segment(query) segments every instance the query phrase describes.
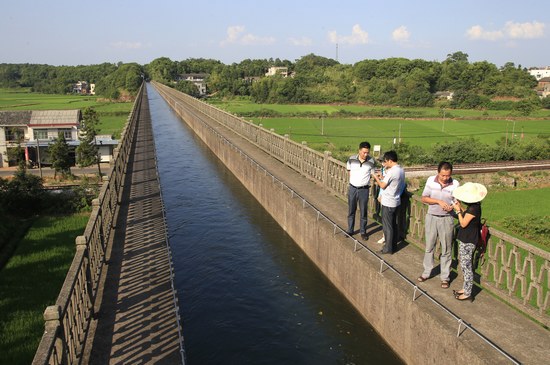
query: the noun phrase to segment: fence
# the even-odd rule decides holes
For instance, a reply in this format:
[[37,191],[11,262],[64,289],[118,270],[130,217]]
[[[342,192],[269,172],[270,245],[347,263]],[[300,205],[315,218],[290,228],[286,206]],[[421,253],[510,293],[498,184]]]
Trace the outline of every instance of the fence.
[[139,116],[142,99],[147,97],[143,83],[126,124],[122,132],[118,147],[114,150],[111,173],[103,184],[98,198],[94,199],[92,212],[83,235],[76,238],[76,252],[55,305],[47,307],[44,313],[45,330],[33,361],[34,365],[53,364],[68,364],[79,363],[94,310],[95,299],[99,288],[99,280],[107,246],[115,220],[123,186],[124,177],[136,130],[136,126]]
[[[517,309],[530,316],[545,326],[550,328],[550,292],[549,288],[550,276],[550,253],[537,248],[491,227],[491,235],[485,256],[486,260],[480,268],[482,279],[480,286],[487,290]],[[287,135],[283,136],[276,134],[274,130],[268,130],[236,116],[161,84],[155,83],[157,88],[173,108],[177,110],[185,105],[211,118],[237,133],[299,173],[324,187],[343,199],[347,198],[348,178],[345,164],[331,157],[330,152],[321,153],[308,147],[305,142],[299,143],[290,140]],[[403,216],[400,217],[402,234],[406,237],[407,242],[414,244],[423,250],[425,246],[424,222],[427,206],[417,197],[409,194],[401,210]],[[369,199],[369,212],[377,212],[376,199]],[[376,194],[376,189],[371,190]]]

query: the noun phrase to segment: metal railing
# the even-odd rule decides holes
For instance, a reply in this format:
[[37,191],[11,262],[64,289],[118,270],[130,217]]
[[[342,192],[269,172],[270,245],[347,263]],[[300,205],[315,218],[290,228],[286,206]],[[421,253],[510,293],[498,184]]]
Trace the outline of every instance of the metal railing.
[[[492,228],[485,262],[480,269],[482,276],[482,287],[547,327],[550,327],[550,253]],[[345,164],[331,157],[330,152],[321,153],[308,147],[306,142],[298,143],[278,134],[273,130],[269,130],[224,111],[164,85],[154,83],[169,104],[176,110],[185,105],[227,127],[301,174],[324,187],[343,199],[347,199],[348,177]],[[426,205],[422,203],[418,197],[409,194],[408,205],[404,210],[407,215],[403,226],[406,236],[406,240],[424,250],[425,246],[424,222],[426,213]],[[369,199],[369,212],[375,212],[376,199]]]

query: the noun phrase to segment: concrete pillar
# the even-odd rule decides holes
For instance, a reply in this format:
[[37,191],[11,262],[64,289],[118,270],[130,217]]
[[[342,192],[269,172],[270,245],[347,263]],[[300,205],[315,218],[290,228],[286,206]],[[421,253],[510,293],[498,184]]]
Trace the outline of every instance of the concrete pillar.
[[67,346],[63,332],[63,328],[61,325],[61,308],[57,305],[49,306],[45,309],[43,316],[45,323],[45,331],[49,333],[56,333],[54,345],[56,349],[55,351],[63,363],[67,363]]
[[328,175],[329,159],[331,156],[331,152],[329,151],[324,151],[323,170],[322,175],[323,185],[326,189],[327,188],[329,187],[328,180]]
[[305,153],[307,146],[307,141],[303,141],[301,142],[302,146],[301,153],[302,151],[301,161],[300,172],[303,174],[305,174],[304,167],[306,165],[305,162]]
[[285,164],[288,165],[290,164],[290,161],[288,161],[290,155],[288,152],[289,144],[289,136],[290,135],[286,134],[284,136],[284,144],[283,159]]

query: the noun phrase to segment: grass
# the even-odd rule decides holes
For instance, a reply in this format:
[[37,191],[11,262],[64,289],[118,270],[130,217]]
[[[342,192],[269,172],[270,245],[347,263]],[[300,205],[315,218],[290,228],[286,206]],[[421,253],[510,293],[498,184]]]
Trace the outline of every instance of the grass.
[[[261,124],[268,129],[273,129],[280,135],[288,134],[291,139],[299,143],[306,141],[311,148],[320,151],[331,151],[336,156],[338,151],[355,151],[357,143],[361,140],[367,140],[373,145],[381,145],[382,151],[393,148],[394,141],[429,149],[437,143],[451,142],[459,138],[473,137],[486,144],[493,145],[502,138],[530,138],[542,134],[550,134],[550,110],[541,109],[534,112],[530,118],[515,118],[511,120],[509,111],[445,109],[446,118],[442,118],[440,107],[408,108],[381,106],[316,104],[312,105],[290,104],[281,105],[275,104],[257,104],[245,99],[226,101],[212,99],[209,103],[235,114],[244,114],[267,109],[281,114],[284,116],[271,118],[261,117],[250,117],[244,118],[256,124]],[[389,110],[397,110],[404,113],[410,112],[419,118],[383,118],[331,117],[331,114],[342,110],[355,113],[373,110]],[[326,118],[295,116],[300,114],[327,114]]]
[[32,93],[27,89],[14,89],[0,88],[0,111],[27,110],[54,110],[83,109],[87,107],[94,107],[98,114],[100,121],[99,130],[99,134],[115,135],[116,137],[120,137],[120,133],[133,106],[133,102],[113,102],[105,101],[95,96],[89,95],[57,95],[36,93]]
[[44,328],[43,313],[46,307],[54,304],[61,288],[75,253],[75,238],[83,233],[89,217],[89,214],[77,214],[69,216],[47,216],[38,218],[18,246],[13,256],[0,273],[0,353],[4,364],[30,364],[40,341]]
[[542,134],[550,134],[550,122],[546,120],[523,120],[519,121],[495,120],[449,120],[435,119],[431,120],[409,119],[363,119],[327,118],[323,120],[316,118],[249,118],[255,124],[261,124],[268,129],[274,128],[275,132],[282,135],[288,134],[291,139],[299,143],[306,141],[311,148],[321,151],[326,150],[332,151],[342,149],[355,150],[359,140],[367,140],[373,145],[381,145],[382,150],[388,150],[392,148],[394,139],[415,146],[419,146],[426,149],[432,147],[437,143],[450,142],[460,138],[474,137],[483,143],[492,145],[502,138],[523,138],[530,138]]
[[[548,233],[544,234],[536,234],[534,229],[529,229],[530,225],[536,219],[532,217],[550,217],[550,205],[546,203],[550,194],[550,187],[542,187],[544,188],[501,191],[490,191],[483,203],[483,216],[488,219],[488,224],[496,226],[500,230],[504,231],[512,235],[518,236],[532,244],[547,251],[550,251],[550,243]],[[546,227],[546,232],[550,231],[549,222],[539,222],[543,226],[536,227],[541,229]],[[515,223],[509,227],[508,221],[513,221]]]
[[[221,100],[212,98],[207,102],[235,114],[248,113],[263,110],[270,110],[284,114],[309,113],[316,113],[321,114],[324,112],[329,115],[336,112],[343,111],[358,113],[372,111],[391,110],[408,111],[426,118],[441,118],[441,108],[437,106],[433,107],[407,107],[381,106],[337,104],[257,104],[247,99]],[[506,118],[510,115],[510,111],[506,110],[486,110],[464,109],[454,109],[444,108],[447,118],[466,118],[470,119],[499,118]],[[530,117],[539,118],[550,118],[550,110],[541,109],[532,113]]]

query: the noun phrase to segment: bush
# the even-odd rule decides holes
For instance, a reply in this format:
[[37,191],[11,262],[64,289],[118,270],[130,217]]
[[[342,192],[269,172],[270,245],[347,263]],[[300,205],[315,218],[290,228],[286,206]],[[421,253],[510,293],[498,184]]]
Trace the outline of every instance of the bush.
[[511,216],[499,223],[501,225],[520,236],[528,238],[547,247],[550,247],[550,228],[547,222],[550,220],[550,216],[540,216],[535,214],[527,216]]

